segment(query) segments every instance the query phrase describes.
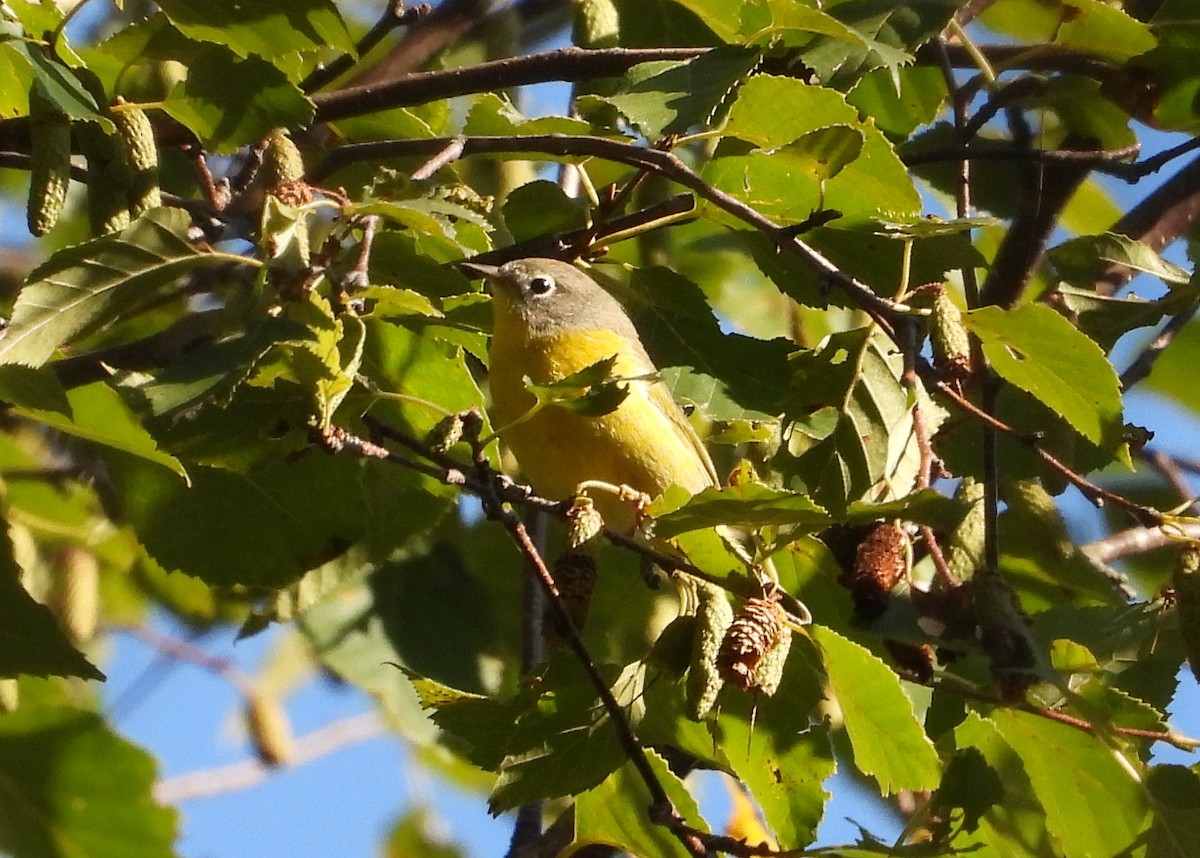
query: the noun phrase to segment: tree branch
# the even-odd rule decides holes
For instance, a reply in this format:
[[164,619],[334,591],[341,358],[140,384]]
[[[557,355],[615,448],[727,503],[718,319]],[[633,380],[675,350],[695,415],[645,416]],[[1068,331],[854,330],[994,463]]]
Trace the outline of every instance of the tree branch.
[[[869,286],[843,271],[807,244],[742,201],[712,186],[671,153],[596,136],[551,134],[527,136],[484,136],[463,138],[463,156],[504,152],[526,152],[562,156],[589,156],[626,164],[663,176],[689,189],[728,213],[766,234],[776,245],[798,257],[829,284],[841,288],[890,332],[895,316],[913,313],[907,307],[875,293]],[[443,150],[453,138],[440,138],[385,141],[347,145],[335,151],[314,172],[313,181],[319,181],[341,167],[364,160],[431,155]]]
[[327,94],[317,94],[312,98],[317,108],[314,123],[323,123],[397,107],[416,105],[451,97],[552,81],[575,81],[617,76],[641,62],[691,59],[707,52],[710,48],[587,49],[568,47],[552,51],[488,62],[457,69],[409,73],[397,79],[351,87]]

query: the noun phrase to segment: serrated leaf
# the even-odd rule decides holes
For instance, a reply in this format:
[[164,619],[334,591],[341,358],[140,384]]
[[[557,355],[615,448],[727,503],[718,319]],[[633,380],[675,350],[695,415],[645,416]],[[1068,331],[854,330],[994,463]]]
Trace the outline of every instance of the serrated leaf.
[[0,715],[0,790],[7,798],[0,806],[0,851],[15,856],[87,855],[91,858],[113,858],[134,855],[150,858],[172,858],[178,823],[176,811],[158,805],[151,794],[155,776],[155,761],[146,753],[113,733],[98,714],[62,706],[23,708],[12,714]]
[[1121,234],[1108,232],[1100,235],[1082,236],[1067,241],[1051,249],[1047,256],[1061,278],[1080,288],[1093,287],[1103,264],[1117,264],[1158,277],[1171,286],[1187,285],[1191,276],[1188,271],[1166,260],[1146,244]]
[[56,104],[73,120],[96,122],[110,132],[115,128],[110,119],[97,112],[98,107],[92,96],[66,67],[47,58],[37,44],[23,40],[10,40],[0,45],[0,49],[17,63],[23,63],[42,87],[49,98]]
[[[552,661],[536,688],[536,703],[522,714],[509,738],[509,751],[489,799],[489,810],[498,813],[534,800],[578,794],[600,784],[627,760],[617,736],[614,725],[598,701],[590,680],[570,657]],[[605,666],[610,682],[616,670]]]
[[[796,462],[792,466],[815,500],[837,514],[850,503],[862,499],[882,501],[911,493],[920,459],[912,429],[912,404],[909,392],[900,381],[901,361],[887,339],[867,327],[830,335],[822,348],[793,355],[793,420],[785,425],[785,437]],[[945,413],[932,403],[921,387],[917,390],[927,427],[940,424]]]
[[[797,79],[758,74],[740,88],[723,132],[765,150],[778,150],[769,155],[736,157],[734,165],[720,165],[724,158],[716,157],[704,174],[722,177],[726,190],[741,196],[748,193],[740,188],[742,169],[751,171],[750,182],[767,203],[778,198],[779,214],[785,207],[782,201],[789,189],[800,195],[793,203],[791,222],[801,221],[811,213],[810,186],[818,185],[812,176],[801,176],[806,157],[780,157],[789,151],[782,148],[817,130],[841,126],[862,136],[861,152],[825,183],[824,207],[836,209],[851,221],[884,214],[919,214],[919,199],[905,168],[879,129],[861,120],[856,109],[834,90],[806,85]],[[780,162],[772,165],[772,156]]]
[[[626,763],[597,786],[578,795],[575,801],[575,837],[564,854],[568,854],[588,844],[605,844],[637,855],[658,858],[687,858],[691,854],[667,828],[650,821],[648,810],[652,803],[649,790],[632,763]],[[688,825],[702,831],[709,830],[696,803],[681,780],[671,771],[666,762],[657,752],[647,748],[646,755],[651,769],[678,813]]]
[[1122,9],[1097,0],[1071,0],[1071,4],[1064,4],[1062,21],[1054,37],[1054,42],[1062,47],[1108,58],[1117,62],[1123,62],[1153,49],[1159,43],[1147,24],[1133,17]]
[[14,364],[0,365],[0,402],[33,410],[57,413],[67,418],[71,416],[70,404],[65,391],[53,372],[45,368],[35,368]]
[[[21,571],[13,556],[13,548],[8,530],[4,528],[0,533],[0,677],[13,677],[23,674],[39,676],[75,676],[103,681],[105,677],[68,639],[50,609],[35,600],[21,583]],[[0,849],[5,841],[4,811],[0,808]],[[0,758],[0,771],[5,765]]]
[[401,668],[416,692],[423,709],[432,711],[431,718],[439,727],[466,745],[465,754],[472,763],[486,770],[498,771],[504,756],[504,742],[508,731],[497,726],[514,724],[523,711],[522,701],[503,701],[461,691],[423,676],[407,668]]
[[[191,38],[225,45],[243,57],[256,55],[267,58],[275,58],[293,52],[333,48],[341,52],[354,52],[354,45],[332,0],[290,0],[286,4],[267,0],[212,0],[200,7],[188,0],[165,0],[159,5],[174,25]],[[232,79],[230,83],[237,86],[248,86],[248,82]]]
[[673,394],[698,406],[708,418],[719,419],[765,419],[778,414],[780,401],[787,391],[787,356],[795,346],[782,339],[766,341],[724,331],[699,286],[665,267],[635,269],[630,284],[632,292],[628,300],[629,312],[655,365],[664,370],[664,379],[669,379]]
[[384,319],[409,316],[420,316],[432,318],[439,318],[445,316],[428,297],[414,290],[401,287],[379,285],[368,287],[355,293],[355,298],[361,298],[369,302],[369,316]]
[[16,413],[67,434],[140,458],[170,471],[186,483],[189,475],[181,462],[173,456],[159,449],[157,441],[138,422],[117,393],[102,382],[71,390],[67,395],[70,417],[58,412],[39,411],[23,408],[14,408]]
[[789,658],[784,680],[773,698],[726,694],[722,699],[720,716],[713,729],[722,753],[736,777],[743,782],[762,809],[763,816],[784,849],[808,846],[814,839],[830,796],[822,786],[836,768],[827,726],[819,725],[798,729],[804,720],[804,713],[812,711],[819,704],[821,689],[815,673],[798,651]]
[[[505,98],[499,94],[488,92],[475,96],[462,133],[474,136],[536,135],[557,133],[570,134],[591,134],[593,130],[589,123],[576,119],[554,116],[531,118],[525,117]],[[521,155],[523,159],[529,156]]]
[[0,341],[0,363],[40,366],[62,345],[97,330],[119,318],[125,318],[161,298],[184,275],[204,265],[233,262],[250,264],[242,257],[200,249],[185,238],[191,217],[183,210],[162,207],[148,212],[121,232],[61,250],[30,274],[18,297],[11,322]]
[[805,495],[752,483],[743,485],[720,488],[708,488],[696,495],[680,509],[655,519],[654,532],[658,538],[670,538],[689,531],[721,525],[729,525],[751,529],[769,526],[786,526],[815,532],[828,526],[831,521],[828,512]]
[[939,781],[941,768],[937,753],[914,714],[912,703],[902,690],[898,677],[883,662],[861,646],[820,625],[810,626],[812,639],[820,649],[830,687],[839,705],[854,754],[853,762],[859,770],[875,779],[885,795],[901,790],[933,789]]
[[1146,796],[1126,765],[1119,763],[1114,755],[1120,753],[1091,733],[1025,712],[1009,709],[997,709],[988,716],[1002,738],[1019,756],[1038,799],[1046,810],[1046,826],[1057,837],[1067,858],[1115,854],[1133,845],[1145,828],[1148,810]]
[[520,186],[509,192],[503,207],[504,222],[514,241],[521,241],[543,235],[569,231],[587,226],[588,217],[586,207],[580,199],[569,197],[557,183],[544,180],[536,180]]
[[1154,814],[1147,842],[1146,855],[1150,858],[1188,858],[1194,852],[1196,843],[1200,841],[1200,776],[1195,772],[1180,765],[1161,765],[1150,768],[1144,781],[1150,795],[1150,803]]
[[314,451],[296,460],[242,474],[204,466],[190,467],[191,488],[157,468],[148,468],[125,457],[111,457],[109,464],[128,519],[146,549],[164,568],[183,571],[216,585],[276,588],[290,584],[305,572],[345,552],[364,532],[360,463],[345,457],[333,457]]
[[260,140],[276,127],[303,127],[313,118],[315,106],[279,69],[257,56],[239,57],[227,48],[217,45],[208,45],[198,50],[189,64],[188,78],[174,88],[161,105],[162,109],[194,133],[206,148],[221,153],[230,153],[242,145]]
[[1061,416],[1086,439],[1107,449],[1113,449],[1122,442],[1122,405],[1118,379],[1114,370],[1097,344],[1085,336],[1060,314],[1045,305],[1029,304],[1008,310],[997,307],[986,307],[968,312],[964,317],[968,327],[980,340],[984,354],[997,374],[1041,401]]
[[596,98],[615,107],[646,137],[653,141],[670,134],[683,134],[690,128],[707,124],[735,85],[756,67],[761,58],[760,52],[740,47],[722,46],[694,59],[683,62],[650,62],[635,66],[621,78],[616,94]]
[[550,405],[582,415],[596,417],[611,413],[632,393],[627,379],[610,375],[618,357],[614,355],[598,361],[557,381],[544,384],[536,384],[528,377],[524,378],[525,388],[535,396],[537,410]]

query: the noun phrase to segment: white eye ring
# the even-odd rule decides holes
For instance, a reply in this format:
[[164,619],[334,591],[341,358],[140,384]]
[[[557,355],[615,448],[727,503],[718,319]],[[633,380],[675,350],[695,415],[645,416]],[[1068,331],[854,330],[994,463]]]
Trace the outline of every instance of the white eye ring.
[[544,275],[537,275],[529,281],[529,292],[536,297],[542,297],[550,294],[556,289],[556,283],[550,276]]

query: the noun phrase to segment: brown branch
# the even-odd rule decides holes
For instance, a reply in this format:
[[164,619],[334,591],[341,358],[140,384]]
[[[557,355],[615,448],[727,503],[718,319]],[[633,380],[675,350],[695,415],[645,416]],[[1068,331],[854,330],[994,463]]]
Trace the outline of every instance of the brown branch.
[[[795,255],[829,284],[841,288],[890,332],[894,317],[910,313],[906,307],[875,293],[869,286],[843,271],[811,247],[747,204],[711,185],[671,153],[596,136],[551,134],[528,136],[485,136],[464,138],[464,155],[515,152],[539,153],[558,156],[590,156],[625,164],[663,176],[685,187],[768,236],[779,247]],[[315,182],[341,167],[358,161],[433,154],[443,149],[453,138],[440,138],[385,141],[347,145],[335,151],[313,172]]]
[[1137,527],[1124,530],[1081,546],[1081,550],[1090,558],[1099,563],[1107,563],[1130,556],[1142,554],[1168,547],[1177,547],[1190,540],[1200,540],[1200,522],[1173,522],[1165,527]]
[[1112,150],[1068,149],[1047,150],[995,145],[960,145],[925,148],[905,155],[901,158],[907,167],[949,160],[981,161],[986,160],[1050,164],[1059,163],[1088,164],[1096,171],[1120,175],[1139,165],[1117,163],[1136,156],[1140,150],[1140,143]]
[[386,82],[361,85],[312,97],[317,109],[314,123],[323,123],[397,107],[416,105],[451,97],[551,81],[579,81],[620,75],[637,64],[651,61],[692,59],[711,49],[707,48],[586,49],[570,47],[552,51],[488,62],[457,69],[411,73]]
[[931,368],[923,369],[922,374],[927,383],[931,383],[959,408],[996,431],[1003,433],[1025,445],[1045,464],[1072,484],[1091,502],[1098,507],[1110,502],[1126,511],[1140,523],[1149,526],[1159,526],[1168,520],[1161,511],[1137,503],[1123,496],[1110,491],[1089,481],[1041,447],[1039,439],[1019,432],[991,415],[961,395],[950,385],[936,378]]
[[[952,680],[937,678],[923,682],[918,678],[910,676],[910,680],[934,689],[1006,708],[1012,708],[1052,720],[1085,732],[1094,733],[1098,730],[1095,724],[1053,709],[1037,706],[1026,701],[1014,704],[1008,704],[995,695],[980,690],[956,677]],[[1105,725],[1103,729],[1109,730],[1119,735],[1164,742],[1185,751],[1194,751],[1200,748],[1200,741],[1169,730],[1161,731],[1111,725]]]
[[405,0],[390,0],[383,14],[357,44],[353,54],[343,54],[333,61],[314,70],[298,85],[304,93],[311,93],[327,85],[351,69],[358,61],[375,47],[391,32],[399,27],[413,23],[431,12],[432,8],[427,2],[406,8]]
[[1144,347],[1135,359],[1120,376],[1121,388],[1127,390],[1143,380],[1150,374],[1156,361],[1174,339],[1192,319],[1198,308],[1193,305],[1191,308],[1172,317],[1156,336]]
[[[1156,251],[1160,251],[1188,232],[1200,218],[1200,156],[1184,166],[1173,176],[1125,214],[1112,228],[1113,232],[1135,238]],[[1102,295],[1110,295],[1126,285],[1136,273],[1132,268],[1111,262],[1097,277],[1096,292]]]

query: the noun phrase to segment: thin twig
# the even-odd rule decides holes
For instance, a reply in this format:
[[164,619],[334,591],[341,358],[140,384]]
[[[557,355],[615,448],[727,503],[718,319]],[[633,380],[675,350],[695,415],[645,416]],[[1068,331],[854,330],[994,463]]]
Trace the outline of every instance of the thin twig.
[[115,627],[120,631],[138,639],[171,658],[198,666],[218,676],[233,685],[244,696],[248,696],[252,693],[254,686],[253,680],[243,672],[228,658],[213,656],[201,647],[148,626],[140,624]]
[[1101,507],[1108,501],[1129,512],[1136,520],[1145,525],[1162,525],[1167,519],[1161,511],[1142,505],[1090,482],[1040,446],[1039,439],[1021,433],[994,417],[965,398],[950,385],[933,376],[931,369],[925,381],[932,384],[958,407],[986,425],[1017,440],[1029,448],[1045,464],[1069,481],[1095,506]]
[[[890,332],[894,316],[913,313],[907,307],[877,294],[866,284],[839,268],[813,248],[750,206],[707,182],[672,153],[596,136],[551,134],[528,136],[491,136],[469,137],[464,140],[464,155],[510,152],[533,152],[561,156],[590,156],[625,164],[659,174],[693,191],[728,213],[766,234],[778,247],[794,254],[828,284],[842,288],[864,309],[873,314],[878,322]],[[385,141],[347,145],[332,153],[314,173],[317,180],[343,166],[360,161],[433,154],[444,148],[453,138],[441,138]]]
[[1117,532],[1081,546],[1080,550],[1091,559],[1099,563],[1105,563],[1131,556],[1143,554],[1168,547],[1177,547],[1190,540],[1200,540],[1200,522],[1172,522],[1168,527],[1136,527]]
[[424,181],[430,178],[443,167],[457,160],[462,156],[465,138],[461,135],[452,138],[448,144],[411,174],[411,178],[415,181]]
[[357,44],[353,54],[343,54],[333,61],[315,69],[298,85],[304,93],[311,93],[324,87],[348,71],[360,60],[383,40],[392,30],[411,23],[428,14],[432,8],[428,2],[405,8],[405,0],[389,0],[386,10],[383,14]]
[[1193,306],[1187,310],[1173,316],[1154,338],[1148,343],[1120,376],[1121,389],[1127,390],[1145,379],[1150,373],[1156,361],[1174,339],[1192,319],[1199,307]]
[[[266,780],[279,770],[280,766],[267,766],[255,756],[232,764],[183,774],[161,780],[154,786],[155,799],[164,805],[173,805],[190,800],[209,797],[252,787]],[[386,733],[386,727],[375,712],[366,712],[332,722],[295,739],[294,752],[282,768],[293,768],[320,758],[350,745],[378,737]]]

